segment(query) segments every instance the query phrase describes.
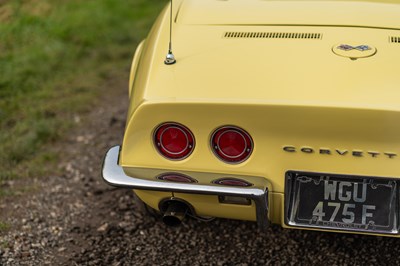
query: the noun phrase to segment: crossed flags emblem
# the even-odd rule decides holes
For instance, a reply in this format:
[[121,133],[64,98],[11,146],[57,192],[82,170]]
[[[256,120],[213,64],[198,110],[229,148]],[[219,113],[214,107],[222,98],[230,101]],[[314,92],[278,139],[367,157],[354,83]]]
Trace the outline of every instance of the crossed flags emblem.
[[357,50],[362,52],[365,51],[373,49],[367,45],[351,46],[352,45],[342,44],[337,47],[337,49],[338,49],[346,51]]

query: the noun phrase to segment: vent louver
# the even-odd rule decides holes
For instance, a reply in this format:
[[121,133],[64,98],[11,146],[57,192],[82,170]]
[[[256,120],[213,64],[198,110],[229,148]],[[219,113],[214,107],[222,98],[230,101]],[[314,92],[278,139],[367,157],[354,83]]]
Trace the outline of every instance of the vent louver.
[[258,38],[279,39],[322,39],[322,34],[318,33],[293,33],[271,32],[225,32],[224,37],[225,38],[253,38],[257,39]]
[[400,37],[391,36],[390,38],[389,36],[389,42],[392,43],[399,43],[400,45]]

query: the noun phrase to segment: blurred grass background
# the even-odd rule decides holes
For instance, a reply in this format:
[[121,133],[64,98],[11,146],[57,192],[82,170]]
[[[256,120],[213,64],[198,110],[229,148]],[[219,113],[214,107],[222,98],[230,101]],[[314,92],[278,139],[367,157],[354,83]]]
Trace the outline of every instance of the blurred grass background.
[[14,178],[39,174],[44,165],[57,160],[56,155],[46,152],[46,147],[61,138],[73,124],[73,117],[94,107],[96,100],[104,90],[99,89],[112,74],[119,71],[123,73],[128,83],[128,71],[135,48],[139,41],[144,38],[155,18],[165,4],[167,0],[0,0],[0,182]]

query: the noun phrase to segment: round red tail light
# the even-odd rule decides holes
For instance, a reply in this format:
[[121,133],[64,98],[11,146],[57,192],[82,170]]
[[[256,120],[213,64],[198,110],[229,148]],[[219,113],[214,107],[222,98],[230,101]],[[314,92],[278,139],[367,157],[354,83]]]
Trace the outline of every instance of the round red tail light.
[[218,129],[214,132],[211,139],[211,143],[214,153],[222,160],[226,162],[233,163],[239,163],[245,161],[251,154],[253,150],[253,143],[252,139],[248,133],[242,129],[237,127],[231,126],[226,126]]
[[191,133],[189,129],[182,125],[177,123],[164,123],[157,128],[154,135],[154,141],[158,151],[164,156],[169,159],[180,160],[185,158],[190,155],[194,148],[195,143],[193,134]]

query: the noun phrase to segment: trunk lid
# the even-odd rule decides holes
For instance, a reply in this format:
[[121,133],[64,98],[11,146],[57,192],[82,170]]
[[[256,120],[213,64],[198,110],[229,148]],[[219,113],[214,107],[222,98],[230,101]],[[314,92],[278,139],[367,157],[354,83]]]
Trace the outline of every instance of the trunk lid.
[[[159,45],[154,56],[155,62],[152,66],[144,99],[169,99],[217,102],[235,102],[280,105],[339,107],[369,109],[400,110],[400,76],[398,70],[400,66],[400,43],[390,41],[392,36],[400,36],[400,31],[363,28],[309,27],[227,26],[180,26],[175,29],[174,48],[177,64],[168,67],[162,63],[165,57],[165,45]],[[342,44],[356,46],[365,45],[377,50],[372,56],[355,60],[335,54],[333,49]],[[226,38],[226,32],[251,33],[278,33],[282,33],[279,38],[262,38],[246,37]],[[300,36],[317,36],[321,38],[303,38]],[[292,34],[297,34],[298,38],[294,38]]]
[[400,7],[399,2],[394,0],[372,1],[352,0],[354,1],[336,1],[316,0],[312,1],[296,0],[270,1],[272,0],[231,0],[227,1],[207,0],[185,0],[182,5],[177,20],[178,23],[196,25],[290,25],[314,25],[337,26],[356,26],[361,27],[400,28],[400,22],[399,17]]

